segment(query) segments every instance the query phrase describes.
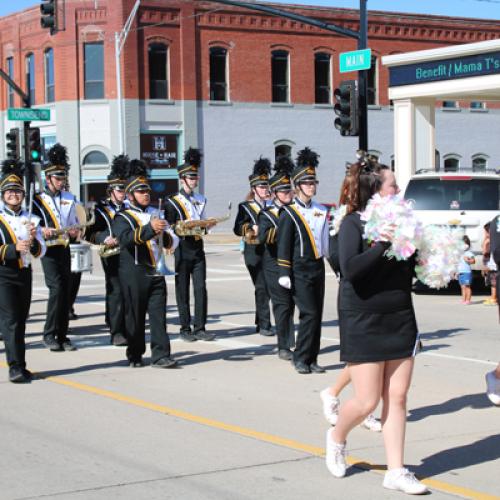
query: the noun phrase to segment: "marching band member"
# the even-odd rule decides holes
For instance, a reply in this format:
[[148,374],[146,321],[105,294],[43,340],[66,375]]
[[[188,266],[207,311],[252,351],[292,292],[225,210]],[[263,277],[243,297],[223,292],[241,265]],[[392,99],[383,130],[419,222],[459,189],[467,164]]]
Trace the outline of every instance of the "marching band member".
[[292,160],[287,156],[280,156],[275,165],[275,174],[269,179],[269,187],[274,196],[272,204],[261,211],[258,218],[258,235],[260,243],[264,245],[263,262],[263,272],[272,303],[278,341],[278,355],[280,359],[291,360],[293,356],[291,349],[295,344],[293,319],[294,305],[291,291],[280,286],[278,282],[279,276],[279,267],[277,261],[277,249],[279,213],[283,206],[289,205],[293,199],[293,193],[290,176],[294,166]]
[[162,238],[164,248],[172,250],[178,246],[178,239],[165,220],[160,218],[161,214],[150,206],[150,196],[151,190],[147,177],[146,165],[141,160],[132,160],[129,165],[128,177],[125,189],[129,202],[127,208],[120,211],[115,216],[112,229],[120,244],[119,278],[122,289],[125,311],[125,326],[128,345],[126,354],[131,367],[139,367],[143,365],[142,356],[145,352],[145,329],[146,311],[149,316],[151,340],[152,367],[169,368],[176,366],[176,362],[171,356],[170,342],[166,327],[166,312],[167,290],[164,276],[156,273],[156,267],[162,256],[164,249],[158,245]]
[[0,216],[0,322],[5,344],[6,355],[9,368],[9,380],[14,383],[26,383],[31,381],[32,375],[30,371],[26,369],[25,354],[25,329],[31,301],[32,285],[32,273],[29,254],[35,257],[40,257],[45,252],[45,247],[38,224],[39,220],[36,216],[32,216],[30,221],[30,213],[21,209],[25,194],[22,178],[22,164],[15,160],[5,160],[2,165],[2,177],[0,181],[1,198],[4,203]]
[[71,263],[69,244],[69,238],[78,236],[79,230],[73,227],[78,225],[75,207],[76,201],[74,195],[64,190],[69,166],[66,148],[57,142],[48,152],[48,162],[44,166],[46,189],[34,196],[33,211],[40,219],[40,223],[47,248],[45,255],[41,258],[46,285],[49,290],[46,318],[43,335],[44,344],[52,351],[72,351],[77,350],[68,338],[69,294]]
[[242,237],[244,241],[244,260],[255,288],[255,316],[256,332],[266,336],[274,335],[271,326],[270,309],[269,304],[270,298],[263,272],[262,261],[265,246],[259,242],[258,233],[258,215],[264,209],[269,198],[269,177],[271,164],[268,159],[261,158],[255,162],[253,172],[249,177],[249,181],[251,190],[246,201],[240,203],[233,230],[236,235]]
[[106,321],[110,329],[111,337],[111,343],[116,346],[126,346],[124,310],[119,278],[119,265],[120,261],[119,250],[119,242],[112,228],[115,216],[124,206],[125,197],[126,173],[128,167],[129,159],[125,154],[114,157],[108,177],[108,198],[99,202],[95,209],[95,222],[89,230],[89,242],[100,245],[101,261],[105,276],[106,302]]
[[[206,261],[202,236],[179,235],[180,241],[175,253],[175,282],[176,298],[181,326],[180,331],[180,337],[185,341],[190,342],[198,340],[212,341],[215,337],[214,333],[206,332],[207,310]],[[184,164],[177,166],[181,188],[178,194],[168,197],[165,206],[167,221],[173,225],[180,221],[193,221],[205,219],[205,208],[207,201],[204,195],[194,192],[199,183],[199,173],[202,155],[198,149],[190,148],[184,154]],[[190,282],[192,278],[194,293],[194,320],[193,329],[191,329],[190,298]]]
[[321,326],[325,288],[325,273],[323,257],[328,255],[328,242],[329,234],[326,208],[312,200],[317,191],[316,168],[318,164],[318,155],[307,147],[298,153],[295,170],[291,173],[295,188],[296,196],[293,203],[283,208],[280,215],[278,230],[278,264],[280,268],[279,285],[292,290],[295,303],[300,312],[299,329],[293,359],[296,371],[302,374],[313,373],[322,373],[326,370],[316,363],[320,347]]

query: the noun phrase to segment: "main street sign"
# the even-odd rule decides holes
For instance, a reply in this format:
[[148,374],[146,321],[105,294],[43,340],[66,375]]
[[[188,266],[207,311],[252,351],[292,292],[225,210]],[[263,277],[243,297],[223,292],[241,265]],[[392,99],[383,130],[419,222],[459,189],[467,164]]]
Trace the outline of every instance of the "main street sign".
[[339,54],[340,71],[341,73],[355,71],[365,70],[370,69],[371,65],[371,49],[366,49],[342,53]]
[[50,121],[50,109],[46,109],[18,108],[8,108],[8,120],[17,121]]

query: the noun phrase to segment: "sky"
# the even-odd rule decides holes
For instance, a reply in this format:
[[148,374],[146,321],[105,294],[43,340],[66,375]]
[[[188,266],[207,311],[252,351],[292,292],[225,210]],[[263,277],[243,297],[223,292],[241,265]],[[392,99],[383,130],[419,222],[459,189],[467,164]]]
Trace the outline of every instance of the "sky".
[[[500,20],[500,0],[368,0],[367,5],[369,10],[386,10],[399,12],[441,15],[464,17],[471,17]],[[297,4],[308,5],[353,8],[359,8],[359,0],[273,0],[273,3]],[[34,5],[38,5],[42,2],[35,0],[0,0],[0,16],[21,10]]]

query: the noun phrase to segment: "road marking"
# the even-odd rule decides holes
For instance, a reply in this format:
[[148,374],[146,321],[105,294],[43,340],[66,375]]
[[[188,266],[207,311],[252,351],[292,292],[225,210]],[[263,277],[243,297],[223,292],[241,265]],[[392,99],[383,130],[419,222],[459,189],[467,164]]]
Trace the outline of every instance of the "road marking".
[[[321,457],[325,457],[325,449],[297,441],[239,426],[196,415],[172,408],[93,386],[54,376],[40,377],[47,381],[88,393],[159,413],[179,418],[186,421],[235,434],[271,444]],[[446,493],[454,494],[474,500],[500,500],[499,496],[491,495],[441,481],[432,479],[422,479],[422,482],[431,488]],[[346,460],[348,464],[362,469],[381,473],[385,472],[385,467],[370,463],[364,460],[351,456],[347,456]],[[0,366],[7,367],[6,363],[0,362]]]

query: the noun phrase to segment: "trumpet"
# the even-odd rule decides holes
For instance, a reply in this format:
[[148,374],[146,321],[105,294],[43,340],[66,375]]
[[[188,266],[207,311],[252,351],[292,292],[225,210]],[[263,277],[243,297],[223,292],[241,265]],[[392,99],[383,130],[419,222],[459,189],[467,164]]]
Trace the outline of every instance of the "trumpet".
[[[151,276],[171,276],[177,273],[171,270],[170,270],[166,264],[165,256],[164,241],[164,231],[161,231],[157,238],[158,238],[158,242],[159,258],[157,262],[155,268],[155,273]],[[160,197],[159,201],[158,212],[158,218],[163,218],[161,215],[161,208],[162,200]]]
[[104,243],[99,245],[98,249],[98,253],[101,258],[108,258],[119,254],[120,252],[120,246],[118,245],[114,246],[110,246]]
[[231,202],[228,203],[228,213],[224,216],[216,218],[216,217],[200,220],[181,220],[175,223],[172,227],[175,231],[177,235],[181,237],[190,236],[200,237],[206,235],[208,230],[219,223],[229,219],[231,214]]

